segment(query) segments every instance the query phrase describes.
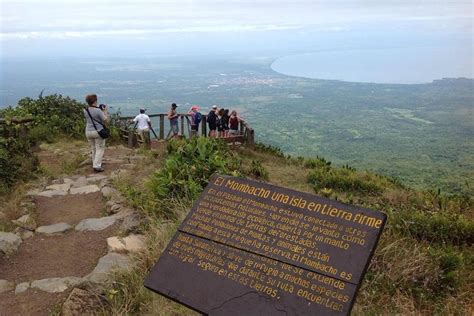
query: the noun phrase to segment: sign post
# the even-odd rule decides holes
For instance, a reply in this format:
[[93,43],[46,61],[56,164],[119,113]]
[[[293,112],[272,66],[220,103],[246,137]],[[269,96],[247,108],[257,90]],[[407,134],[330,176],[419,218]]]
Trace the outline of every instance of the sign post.
[[358,290],[386,221],[386,214],[345,204],[313,195],[242,178],[214,175],[167,247],[145,282],[146,287],[202,313],[212,315],[346,315],[350,313]]

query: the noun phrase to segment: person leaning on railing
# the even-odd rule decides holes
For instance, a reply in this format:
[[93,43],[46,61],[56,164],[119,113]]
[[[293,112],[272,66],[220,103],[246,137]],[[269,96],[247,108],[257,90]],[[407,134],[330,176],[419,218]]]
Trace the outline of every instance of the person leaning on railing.
[[84,114],[86,121],[85,135],[91,147],[91,154],[93,169],[96,172],[103,172],[104,170],[102,167],[102,161],[105,149],[105,139],[99,135],[98,131],[105,127],[108,121],[108,109],[106,105],[102,104],[101,103],[100,108],[97,104],[98,99],[96,94],[90,94],[92,95],[87,95],[85,99],[88,105],[88,107],[84,110]]
[[233,110],[230,115],[229,122],[229,135],[231,136],[235,136],[239,135],[239,129],[238,131],[239,126],[239,122],[243,122],[243,120],[238,116],[236,111],[234,110]]

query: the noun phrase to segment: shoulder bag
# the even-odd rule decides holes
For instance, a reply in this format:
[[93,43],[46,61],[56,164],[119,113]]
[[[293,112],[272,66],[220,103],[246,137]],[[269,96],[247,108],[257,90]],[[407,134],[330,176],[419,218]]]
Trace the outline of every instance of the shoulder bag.
[[105,126],[103,123],[96,121],[98,123],[103,126],[101,130],[98,130],[94,122],[95,121],[92,117],[87,107],[86,110],[90,118],[95,129],[98,133],[101,138],[106,139],[110,136],[110,132],[109,131]]

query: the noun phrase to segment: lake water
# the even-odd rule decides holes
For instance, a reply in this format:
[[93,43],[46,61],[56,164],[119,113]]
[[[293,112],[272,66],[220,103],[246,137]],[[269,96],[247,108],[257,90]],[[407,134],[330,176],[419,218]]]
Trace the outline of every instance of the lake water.
[[421,47],[356,50],[330,50],[297,55],[285,56],[274,61],[271,67],[275,71],[286,75],[318,79],[339,80],[354,82],[387,83],[399,83],[403,84],[428,83],[436,79],[458,77],[473,78],[473,54],[471,45],[463,46],[441,47]]

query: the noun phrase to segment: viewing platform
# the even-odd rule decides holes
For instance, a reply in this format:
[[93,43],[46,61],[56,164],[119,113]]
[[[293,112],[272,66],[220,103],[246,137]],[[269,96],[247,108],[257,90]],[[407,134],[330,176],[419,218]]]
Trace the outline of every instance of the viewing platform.
[[[147,147],[150,147],[153,140],[168,140],[173,137],[169,121],[166,113],[160,113],[158,114],[149,114],[153,130],[146,135],[146,133],[143,138],[134,127],[136,123],[132,122],[135,116],[128,116],[120,117],[120,137],[126,141],[129,147],[135,147],[144,143],[148,143]],[[199,125],[198,131],[193,136],[191,129],[191,114],[178,114],[179,130],[178,138],[188,138],[195,136],[209,137],[209,133],[207,123],[207,115],[202,114],[202,119]],[[238,135],[228,135],[224,137],[217,137],[228,143],[236,145],[244,145],[253,149],[255,143],[254,136],[254,131],[245,121],[241,120],[239,122]]]

